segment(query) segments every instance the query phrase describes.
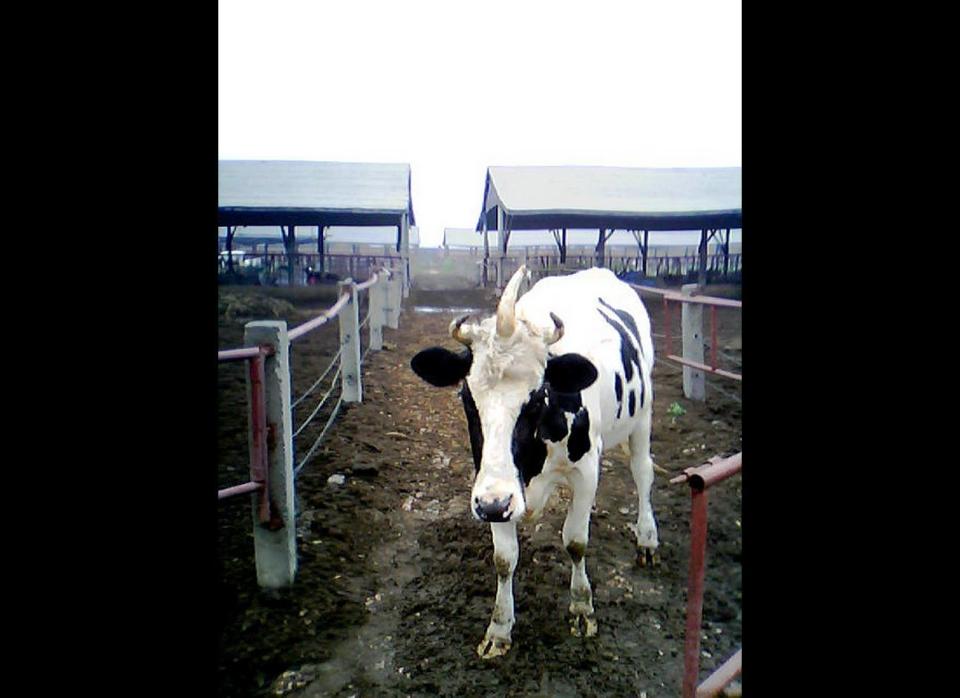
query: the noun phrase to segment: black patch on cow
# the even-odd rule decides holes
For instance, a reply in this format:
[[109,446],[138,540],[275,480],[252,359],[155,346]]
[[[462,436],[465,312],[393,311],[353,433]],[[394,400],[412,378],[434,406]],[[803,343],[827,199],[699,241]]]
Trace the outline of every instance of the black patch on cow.
[[615,321],[606,314],[603,310],[598,308],[598,311],[605,320],[616,330],[620,337],[621,341],[621,359],[624,369],[625,378],[628,383],[632,379],[633,373],[633,364],[635,363],[639,369],[640,363],[638,354],[626,331],[621,324]]
[[556,403],[561,410],[574,414],[582,407],[582,401],[580,392],[572,393],[563,393],[555,390],[550,386],[549,398],[552,404]]
[[549,383],[554,389],[562,393],[578,393],[587,388],[595,382],[598,376],[597,370],[590,360],[578,353],[568,353],[559,356],[548,358],[543,379],[545,383]]
[[468,427],[471,449],[475,465],[475,471],[478,472],[480,468],[483,444],[483,436],[480,418],[476,405],[472,397],[472,394],[466,381],[464,381],[460,394],[464,406]]
[[554,442],[558,442],[565,438],[568,432],[568,429],[564,410],[553,400],[549,400],[549,404],[545,406],[542,413],[537,431],[537,437]]
[[[629,392],[628,404],[629,416],[634,416],[636,408],[636,401],[635,394],[632,388]],[[642,380],[641,383],[642,386]]]
[[539,389],[531,392],[528,400],[522,407],[513,431],[511,446],[512,455],[524,486],[528,485],[531,479],[541,472],[547,455],[546,444],[537,436],[538,428],[545,409],[545,398],[547,390],[544,386]]
[[618,407],[616,417],[619,420],[622,408],[623,387],[622,380],[619,374],[615,372],[615,379],[614,386],[616,399]]
[[637,345],[642,356],[643,351],[642,344],[639,333],[638,328],[634,319],[630,313],[626,311],[618,309],[605,302],[602,298],[598,298],[599,302],[609,309],[612,310],[629,329],[637,340]]
[[427,382],[437,387],[446,387],[455,385],[467,376],[472,363],[472,353],[469,348],[458,354],[442,347],[433,347],[423,350],[414,356],[411,361],[411,368],[420,377]]
[[581,409],[576,415],[571,426],[570,435],[567,445],[568,455],[571,462],[576,462],[590,449],[589,430],[589,414],[587,410]]

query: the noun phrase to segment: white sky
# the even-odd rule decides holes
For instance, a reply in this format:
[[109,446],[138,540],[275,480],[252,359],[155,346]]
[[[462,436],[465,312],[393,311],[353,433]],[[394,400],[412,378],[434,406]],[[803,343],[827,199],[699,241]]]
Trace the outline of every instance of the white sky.
[[413,0],[273,1],[219,0],[219,158],[411,163],[414,208],[423,247],[440,245],[444,227],[474,227],[480,212],[486,168],[490,165],[611,165],[645,167],[741,166],[741,5],[740,1],[578,2],[527,0],[465,2]]

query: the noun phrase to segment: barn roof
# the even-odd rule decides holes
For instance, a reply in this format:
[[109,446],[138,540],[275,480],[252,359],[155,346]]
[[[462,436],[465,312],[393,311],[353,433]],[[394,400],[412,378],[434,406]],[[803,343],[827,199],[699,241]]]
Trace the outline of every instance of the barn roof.
[[645,168],[574,166],[533,167],[529,166],[491,167],[487,170],[483,206],[476,230],[482,229],[485,215],[488,229],[497,229],[497,207],[501,208],[506,217],[506,230],[539,230],[559,228],[603,228],[649,230],[685,230],[711,228],[741,228],[742,168]]
[[407,213],[409,225],[415,225],[411,193],[411,170],[409,164],[350,163],[342,162],[273,161],[221,160],[218,164],[219,174],[218,195],[218,225],[397,225],[400,215]]

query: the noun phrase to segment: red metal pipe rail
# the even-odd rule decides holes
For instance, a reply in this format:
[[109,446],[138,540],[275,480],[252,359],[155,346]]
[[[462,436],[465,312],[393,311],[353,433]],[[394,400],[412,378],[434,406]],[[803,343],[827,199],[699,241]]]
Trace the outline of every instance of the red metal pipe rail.
[[[294,328],[288,332],[288,337],[291,342],[301,337],[314,329],[316,329],[335,317],[343,307],[349,300],[351,295],[350,291],[345,291],[334,305],[313,319]],[[363,291],[378,282],[380,270],[374,273],[367,281],[359,284],[354,284],[357,291]]]
[[250,462],[249,469],[251,481],[218,491],[218,500],[250,492],[259,491],[258,519],[263,523],[270,521],[269,487],[267,475],[267,437],[265,379],[265,358],[274,353],[272,347],[263,346],[218,352],[219,361],[247,360],[248,364],[251,392],[251,408],[250,425],[252,436],[250,450]]
[[315,318],[288,331],[288,337],[291,342],[297,339],[311,331],[321,326],[336,316],[343,307],[349,301],[351,293],[347,292],[343,292],[335,304]]
[[[742,301],[706,296],[695,295],[687,296],[668,289],[661,289],[633,284],[628,284],[637,291],[658,295],[662,298],[665,318],[666,359],[703,371],[734,380],[742,380],[742,375],[717,368],[717,307],[742,308]],[[670,301],[681,303],[691,303],[704,305],[710,308],[711,353],[709,366],[675,355],[672,350],[671,318]]]
[[[725,459],[716,458],[704,465],[685,469],[680,475],[670,480],[671,483],[689,483],[691,490],[691,550],[688,586],[684,657],[683,698],[715,694],[701,691],[714,685],[717,692],[729,683],[739,672],[739,658],[736,663],[736,672],[730,661],[726,662],[698,688],[700,640],[702,618],[705,568],[707,521],[707,492],[708,488],[740,472],[742,468],[742,452]],[[726,679],[720,684],[720,678]]]

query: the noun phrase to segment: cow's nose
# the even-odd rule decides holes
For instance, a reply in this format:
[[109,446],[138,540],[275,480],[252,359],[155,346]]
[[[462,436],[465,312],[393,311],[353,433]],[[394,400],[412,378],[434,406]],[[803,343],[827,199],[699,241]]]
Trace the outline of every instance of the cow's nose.
[[493,498],[474,498],[474,508],[477,515],[482,521],[494,523],[495,522],[508,522],[513,512],[508,510],[514,494],[510,494],[501,499]]

